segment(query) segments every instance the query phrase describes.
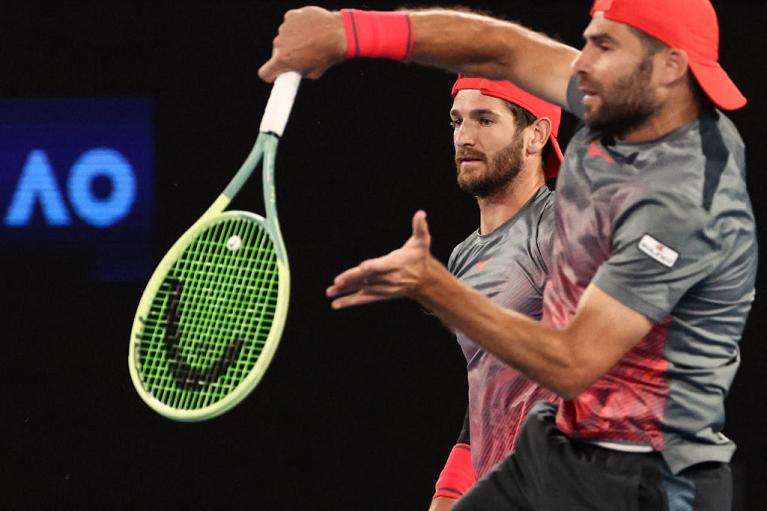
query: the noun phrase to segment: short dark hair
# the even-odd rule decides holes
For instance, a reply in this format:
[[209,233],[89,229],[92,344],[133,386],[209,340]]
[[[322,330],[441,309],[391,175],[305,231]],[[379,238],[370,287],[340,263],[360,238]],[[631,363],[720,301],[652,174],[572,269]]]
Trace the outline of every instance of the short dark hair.
[[[537,117],[527,110],[509,101],[503,101],[511,112],[513,116],[516,129],[520,131],[532,125],[537,119]],[[551,143],[547,143],[541,155],[544,166],[552,149]]]
[[651,56],[668,47],[668,45],[655,37],[648,34],[630,25],[627,25],[630,30],[639,38],[644,50],[646,56]]
[[527,110],[513,103],[508,101],[503,101],[511,112],[513,116],[516,128],[520,130],[524,129],[531,125],[536,119],[534,115]]

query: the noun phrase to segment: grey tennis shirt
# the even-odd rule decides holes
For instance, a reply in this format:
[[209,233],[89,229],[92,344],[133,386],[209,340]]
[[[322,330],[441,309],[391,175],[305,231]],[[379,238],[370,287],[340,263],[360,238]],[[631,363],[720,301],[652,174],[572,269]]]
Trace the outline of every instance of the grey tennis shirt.
[[[537,319],[541,318],[543,290],[549,267],[553,226],[552,192],[543,186],[514,216],[490,233],[481,236],[477,230],[453,250],[447,267],[455,276],[476,289],[498,304]],[[474,343],[461,332],[457,332],[457,339],[467,360],[469,396],[469,427],[473,468],[478,479],[497,463],[507,456],[514,446],[523,420],[534,403],[540,400],[558,401],[556,395],[531,381]]]
[[[557,186],[552,267],[544,298],[544,322],[559,328],[570,323],[582,293],[591,282],[618,301],[649,318],[654,324],[650,332],[608,372],[575,400],[563,402],[558,411],[557,425],[566,435],[587,440],[651,447],[662,454],[674,473],[694,464],[707,461],[729,461],[735,446],[722,432],[725,417],[724,399],[739,365],[739,342],[754,296],[757,253],[754,218],[746,188],[744,145],[734,125],[720,111],[704,111],[699,118],[653,141],[635,143],[605,140],[589,128],[581,128],[570,142]],[[568,97],[571,110],[582,118],[582,95],[571,81]]]

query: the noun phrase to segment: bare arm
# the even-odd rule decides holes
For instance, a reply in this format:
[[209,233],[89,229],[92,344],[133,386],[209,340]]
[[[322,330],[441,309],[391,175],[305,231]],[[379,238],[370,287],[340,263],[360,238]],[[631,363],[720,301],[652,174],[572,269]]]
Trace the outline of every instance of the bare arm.
[[567,399],[575,398],[605,373],[650,330],[652,324],[649,319],[624,305],[591,284],[580,300],[577,312],[571,323],[565,329],[555,329],[498,305],[453,277],[429,252],[430,238],[424,212],[417,212],[413,220],[413,235],[402,248],[380,258],[367,261],[337,276],[327,295],[334,297],[333,308],[341,308],[401,296],[417,299],[450,326],[460,330],[475,342],[539,383]]
[[509,80],[538,96],[558,105],[565,106],[568,81],[572,73],[571,65],[578,55],[577,50],[517,24],[471,13],[443,10],[413,11],[414,39],[415,43],[413,60],[419,63],[462,73],[467,75]]
[[[516,24],[466,12],[434,9],[412,11],[414,38],[413,60],[419,63],[473,76],[510,80],[542,98],[562,106],[566,104],[567,84],[572,73],[571,64],[579,54],[577,50]],[[281,72],[294,69],[311,78],[318,78],[331,66],[342,61],[346,47],[346,42],[341,14],[316,7],[306,7],[301,9],[288,11],[274,41],[272,58],[258,70],[261,78],[270,82]]]
[[437,497],[432,500],[428,511],[450,511],[457,501],[458,500],[446,497]]

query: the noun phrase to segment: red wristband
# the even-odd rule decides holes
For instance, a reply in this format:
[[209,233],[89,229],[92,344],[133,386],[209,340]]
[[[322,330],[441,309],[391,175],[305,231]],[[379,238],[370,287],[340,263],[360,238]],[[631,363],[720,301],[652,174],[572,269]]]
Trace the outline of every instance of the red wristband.
[[344,24],[347,46],[345,57],[348,59],[361,57],[384,58],[395,60],[407,61],[411,58],[414,44],[411,15],[405,11],[388,12],[376,11],[366,11],[354,9],[342,9],[341,12]]
[[454,446],[436,483],[434,498],[441,497],[446,497],[458,499],[472,487],[476,481],[471,459],[471,447],[467,444],[459,443]]

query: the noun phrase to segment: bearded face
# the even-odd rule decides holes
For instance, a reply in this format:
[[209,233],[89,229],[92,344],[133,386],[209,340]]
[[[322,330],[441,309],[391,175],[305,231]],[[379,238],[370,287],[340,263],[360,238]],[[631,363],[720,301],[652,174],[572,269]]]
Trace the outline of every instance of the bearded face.
[[521,170],[523,159],[522,155],[523,147],[523,140],[520,133],[516,133],[510,144],[488,157],[485,153],[469,147],[457,147],[455,157],[457,173],[457,182],[461,190],[480,198],[484,198],[492,195],[510,185]]
[[657,109],[658,101],[650,84],[653,68],[653,63],[650,57],[644,57],[631,74],[616,79],[611,85],[601,82],[587,75],[580,75],[580,88],[588,90],[591,95],[601,98],[598,104],[587,104],[584,121],[591,128],[606,136],[621,138],[641,126],[653,113]]

